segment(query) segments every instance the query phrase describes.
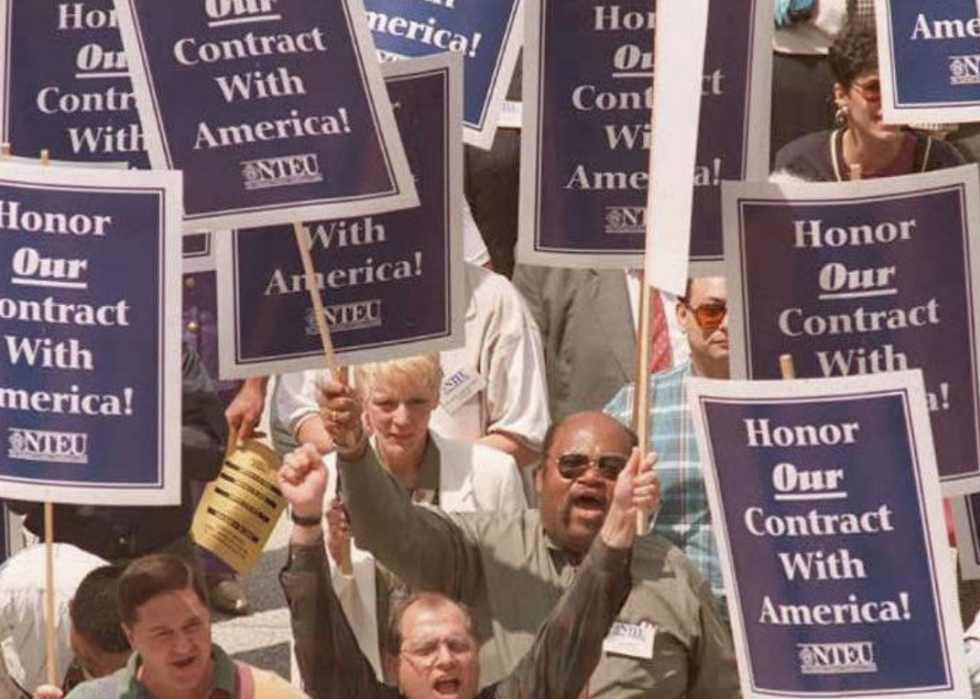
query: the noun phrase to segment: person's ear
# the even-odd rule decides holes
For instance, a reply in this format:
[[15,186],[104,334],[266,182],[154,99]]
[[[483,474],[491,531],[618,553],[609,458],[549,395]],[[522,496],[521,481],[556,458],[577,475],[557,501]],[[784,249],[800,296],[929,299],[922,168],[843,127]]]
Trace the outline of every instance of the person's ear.
[[838,108],[841,108],[845,106],[848,100],[848,91],[842,84],[834,82],[833,91],[834,101]]
[[675,312],[677,321],[680,328],[686,333],[688,329],[688,324],[690,317],[690,309],[680,300],[678,300],[675,307]]
[[129,644],[131,648],[135,648],[134,637],[133,631],[130,626],[122,622],[121,627],[123,630]]

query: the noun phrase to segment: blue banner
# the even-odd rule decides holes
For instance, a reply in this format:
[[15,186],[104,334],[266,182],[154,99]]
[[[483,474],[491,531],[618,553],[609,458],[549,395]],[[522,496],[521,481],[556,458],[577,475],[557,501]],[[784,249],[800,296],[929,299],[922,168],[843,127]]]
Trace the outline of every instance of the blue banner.
[[963,662],[954,573],[949,555],[921,375],[918,371],[868,377],[790,382],[744,382],[692,380],[688,385],[724,571],[745,699],[761,697],[969,696],[969,686]]
[[[460,243],[462,192],[461,94],[458,56],[446,53],[426,58],[385,64],[386,80],[423,204],[419,208],[387,214],[307,223],[305,227],[335,351],[349,364],[443,349],[460,344],[464,307]],[[222,378],[241,378],[323,366],[323,353],[293,229],[286,227],[241,230],[217,238],[220,356]]]
[[779,356],[791,353],[799,377],[831,377],[923,368],[936,439],[939,468],[946,494],[972,492],[980,483],[980,384],[978,379],[977,290],[976,224],[978,189],[976,166],[967,166],[935,173],[859,183],[827,184],[799,183],[776,185],[733,183],[725,184],[726,248],[730,255],[728,278],[734,286],[730,321],[733,375],[750,379],[779,378]]
[[[519,257],[522,262],[583,267],[640,267],[645,244],[653,95],[655,13],[650,1],[629,0],[612,5],[558,0],[532,3],[526,37],[522,179],[527,192],[522,198]],[[694,195],[689,259],[706,270],[719,267],[723,259],[720,184],[723,179],[757,179],[767,175],[769,110],[771,75],[771,3],[754,0],[731,0],[710,3],[695,173],[677,172],[676,177],[691,177]],[[678,114],[663,125],[665,137],[674,129],[693,128],[690,114]]]
[[885,120],[896,123],[925,122],[968,122],[980,120],[980,24],[976,0],[878,0],[876,14],[883,97],[882,106]]
[[459,54],[464,58],[464,140],[487,150],[492,146],[499,116],[521,47],[523,0],[496,0],[492,3],[468,0],[365,0],[368,23],[381,58],[418,57],[449,50]]
[[0,453],[0,488],[8,498],[86,504],[174,504],[179,502],[180,414],[180,173],[123,172],[5,164],[0,183],[0,264],[7,272],[0,276],[0,432],[7,447]]
[[417,197],[378,68],[360,0],[290,0],[202,0],[174,5],[150,0],[118,0],[117,9],[151,161],[156,168],[182,169],[185,174],[185,230],[190,232],[279,224],[325,217],[369,214],[417,205]]
[[149,167],[137,110],[112,0],[87,0],[83,2],[61,2],[54,0],[0,0],[0,73],[3,77],[3,87],[0,93],[0,139],[11,145],[11,153],[36,158],[42,149],[48,149],[52,158],[78,162],[125,162],[136,168]]

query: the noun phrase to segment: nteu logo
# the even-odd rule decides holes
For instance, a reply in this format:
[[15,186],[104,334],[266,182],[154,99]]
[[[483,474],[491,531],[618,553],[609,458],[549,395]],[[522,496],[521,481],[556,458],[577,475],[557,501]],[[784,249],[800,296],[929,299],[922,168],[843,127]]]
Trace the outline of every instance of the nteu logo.
[[980,84],[980,55],[958,55],[949,57],[949,61],[950,85],[967,85]]
[[309,153],[248,161],[242,162],[242,173],[245,189],[250,190],[313,183],[322,181],[323,177],[320,171],[317,153]]
[[87,448],[87,434],[81,433],[35,430],[22,428],[9,428],[9,446],[8,455],[10,459],[63,463],[72,463],[83,464],[88,463]]
[[605,222],[605,233],[619,234],[624,233],[630,234],[637,233],[644,233],[646,229],[646,207],[627,206],[606,207]]
[[866,641],[862,642],[821,643],[797,644],[800,664],[800,670],[802,674],[843,674],[877,672],[877,666],[874,659],[873,644]]

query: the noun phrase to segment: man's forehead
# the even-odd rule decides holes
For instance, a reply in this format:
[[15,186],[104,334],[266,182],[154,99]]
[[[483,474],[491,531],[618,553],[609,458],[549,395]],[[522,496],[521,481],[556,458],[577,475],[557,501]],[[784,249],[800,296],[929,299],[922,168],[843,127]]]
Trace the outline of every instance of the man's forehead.
[[727,301],[727,286],[724,277],[704,277],[692,279],[690,299],[687,300],[692,304],[697,305],[702,302],[723,301]]
[[206,607],[192,588],[188,587],[180,590],[164,592],[151,598],[136,609],[136,624],[144,623],[148,626],[178,626],[192,619],[208,617],[208,611]]
[[456,605],[447,600],[436,604],[417,602],[405,610],[401,623],[403,636],[407,640],[428,637],[440,633],[460,631],[465,632],[467,627],[466,618],[461,609]]
[[552,455],[559,455],[570,452],[589,452],[595,450],[606,453],[611,452],[628,453],[631,439],[625,429],[617,422],[610,417],[599,414],[590,414],[570,418],[560,425],[556,430],[552,446]]

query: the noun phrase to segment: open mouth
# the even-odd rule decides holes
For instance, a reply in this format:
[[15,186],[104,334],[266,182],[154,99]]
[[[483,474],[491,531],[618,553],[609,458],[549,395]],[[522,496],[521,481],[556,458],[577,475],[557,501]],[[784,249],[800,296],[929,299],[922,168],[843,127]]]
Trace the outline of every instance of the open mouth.
[[606,510],[606,502],[605,498],[595,494],[585,493],[573,497],[572,503],[575,508],[588,513],[599,513],[604,514]]
[[184,670],[190,668],[195,662],[196,657],[192,656],[191,657],[184,659],[177,660],[172,662],[172,665],[176,668],[180,670]]
[[437,694],[451,696],[458,694],[461,686],[460,680],[456,679],[444,679],[435,682],[434,687]]

